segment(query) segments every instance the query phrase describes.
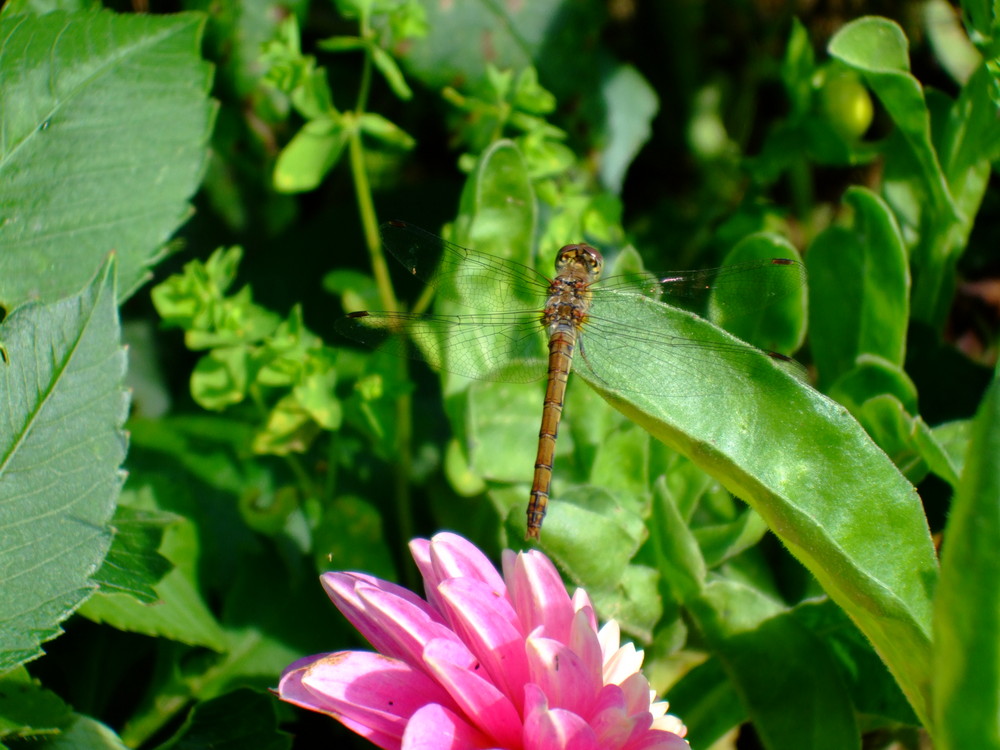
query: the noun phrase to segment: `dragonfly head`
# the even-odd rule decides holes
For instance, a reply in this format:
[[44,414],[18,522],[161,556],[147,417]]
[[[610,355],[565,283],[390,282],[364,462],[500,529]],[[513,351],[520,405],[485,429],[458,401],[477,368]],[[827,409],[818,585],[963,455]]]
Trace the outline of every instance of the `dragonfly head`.
[[599,279],[604,263],[603,257],[597,249],[586,244],[581,244],[564,245],[557,254],[555,264],[557,275],[562,276],[572,276],[588,283],[594,283]]

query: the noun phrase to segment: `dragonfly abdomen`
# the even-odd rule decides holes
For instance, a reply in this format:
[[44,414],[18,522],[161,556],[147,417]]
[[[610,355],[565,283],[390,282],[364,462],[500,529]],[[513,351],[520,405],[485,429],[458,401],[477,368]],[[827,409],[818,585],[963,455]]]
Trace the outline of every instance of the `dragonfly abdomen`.
[[539,539],[541,526],[546,512],[550,490],[556,442],[572,360],[577,338],[577,329],[572,325],[555,325],[549,341],[549,358],[548,377],[532,486],[527,513],[527,539]]

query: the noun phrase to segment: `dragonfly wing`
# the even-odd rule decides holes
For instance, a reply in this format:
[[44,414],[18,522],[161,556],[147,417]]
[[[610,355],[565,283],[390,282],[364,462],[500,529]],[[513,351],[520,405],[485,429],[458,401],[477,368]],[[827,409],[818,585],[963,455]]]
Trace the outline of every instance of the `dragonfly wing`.
[[686,307],[700,308],[711,298],[713,306],[734,314],[750,312],[798,293],[806,283],[805,265],[794,260],[776,258],[755,260],[716,268],[674,272],[665,274],[629,274],[610,277],[594,287],[594,295],[619,292],[645,296]]
[[687,313],[671,309],[650,299],[634,295],[608,295],[595,298],[581,337],[579,362],[576,366],[587,370],[588,374],[609,389],[673,397],[698,396],[737,392],[748,387],[755,371],[775,367],[767,353],[728,338],[726,334],[705,321]]
[[488,312],[506,312],[535,307],[542,309],[548,293],[549,280],[533,269],[515,262],[459,246],[422,229],[401,221],[384,222],[380,229],[383,244],[410,273],[433,287],[444,297],[476,310]]
[[544,358],[545,344],[538,312],[524,311],[520,313],[453,315],[418,315],[366,312],[355,313],[339,320],[336,325],[338,332],[371,347],[396,355],[428,362],[433,368],[476,379],[510,382],[530,382],[543,377],[546,371]]

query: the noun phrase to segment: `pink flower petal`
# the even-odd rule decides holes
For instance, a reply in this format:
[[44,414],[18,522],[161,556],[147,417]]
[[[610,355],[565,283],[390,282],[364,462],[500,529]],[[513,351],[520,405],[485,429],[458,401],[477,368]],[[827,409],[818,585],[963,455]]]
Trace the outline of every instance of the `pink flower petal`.
[[481,581],[489,586],[500,595],[505,595],[507,587],[503,579],[489,559],[476,547],[463,538],[455,534],[446,532],[434,535],[430,545],[430,556],[433,572],[438,584],[445,579],[469,577]]
[[479,750],[491,747],[487,739],[463,719],[448,709],[436,704],[429,704],[417,711],[409,721],[402,739],[402,750]]
[[354,731],[383,748],[398,750],[408,720],[412,714],[429,701],[439,700],[446,705],[454,705],[447,693],[423,673],[395,659],[366,652],[338,652],[315,661],[309,666],[290,672],[283,677],[278,689],[281,699],[296,705],[333,716]]
[[[446,622],[452,627],[456,627],[455,608],[456,602],[462,606],[471,601],[476,601],[487,613],[488,619],[481,624],[488,626],[497,618],[501,618],[523,636],[524,632],[521,628],[521,623],[511,603],[503,593],[498,594],[490,584],[468,577],[447,579],[439,585],[439,591],[442,595],[442,605],[441,612]],[[468,617],[459,617],[458,622],[466,622]],[[449,592],[444,597],[444,588]]]
[[425,602],[410,591],[391,583],[364,574],[331,572],[321,575],[321,582],[329,597],[346,618],[369,642],[379,652],[394,656],[400,655],[391,651],[393,639],[388,637],[385,618],[373,613],[359,595],[359,590],[368,589],[377,589],[423,612],[428,621],[444,623],[442,617]]
[[628,716],[624,696],[620,687],[616,685],[605,685],[600,691],[592,713],[589,719],[589,723],[594,730],[602,747],[610,747],[619,748],[624,747],[636,728],[636,722]]
[[627,745],[625,750],[690,750],[690,745],[682,738],[674,733],[656,730],[651,730],[641,738]]
[[536,704],[533,710],[525,718],[523,741],[524,750],[601,750],[594,732],[584,720],[570,711],[561,708],[545,709]]
[[592,669],[568,646],[553,639],[533,635],[526,640],[526,650],[530,671],[530,680],[543,691],[550,705],[556,708],[565,708],[580,716],[589,716],[595,704],[595,700],[601,687],[600,672]]
[[596,630],[591,623],[591,614],[585,610],[576,612],[571,625],[568,645],[579,657],[584,663],[589,673],[593,674],[598,685],[603,684],[603,654]]
[[613,622],[599,630],[591,599],[579,588],[570,598],[555,566],[538,550],[518,554],[504,550],[502,577],[479,550],[461,537],[447,533],[411,542],[411,552],[425,580],[427,601],[397,585],[360,573],[328,573],[321,578],[332,601],[381,654],[342,652],[312,656],[296,661],[285,670],[278,691],[283,700],[332,716],[380,747],[397,750],[684,750],[684,727],[678,718],[666,714],[668,704],[656,700],[640,670],[643,655],[630,644],[620,647],[620,633]]
[[377,627],[381,628],[380,640],[384,643],[379,650],[387,655],[401,659],[412,666],[422,668],[422,654],[424,645],[434,638],[445,638],[458,642],[458,637],[450,628],[432,619],[424,609],[383,590],[359,585],[356,594],[365,607],[365,613]]
[[586,612],[593,630],[598,633],[598,624],[595,611],[588,594],[583,588],[577,588],[572,595],[572,605],[575,612]]
[[444,607],[457,635],[477,658],[496,687],[508,697],[520,711],[523,698],[523,687],[528,679],[528,667],[523,633],[509,619],[509,605],[506,600],[497,598],[486,584],[468,578],[446,580],[439,587]]
[[631,716],[641,713],[648,713],[650,705],[650,689],[648,681],[641,672],[636,672],[620,683],[625,699],[627,712]]
[[300,658],[283,669],[282,673],[282,677],[294,671],[300,670],[315,662],[320,661],[334,654],[334,652],[326,653],[316,654]]
[[558,572],[550,560],[537,550],[530,550],[517,557],[512,568],[512,575],[507,579],[510,596],[525,632],[532,632],[539,626],[545,626],[544,635],[566,643],[569,638],[570,624],[574,616],[573,605]]
[[438,639],[429,643],[424,652],[424,659],[429,671],[443,688],[447,690],[466,717],[497,745],[515,747],[521,740],[521,719],[512,702],[485,677],[485,672],[476,659],[466,648],[452,642]]

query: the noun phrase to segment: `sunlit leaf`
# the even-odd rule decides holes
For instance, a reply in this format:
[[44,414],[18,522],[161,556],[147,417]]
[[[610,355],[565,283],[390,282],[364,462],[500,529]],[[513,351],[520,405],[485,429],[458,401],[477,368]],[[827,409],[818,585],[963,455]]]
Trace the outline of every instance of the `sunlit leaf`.
[[949,750],[976,745],[982,747],[1000,747],[1000,642],[995,636],[1000,630],[1000,599],[995,595],[1000,574],[1000,560],[996,553],[1000,540],[1000,472],[996,459],[1000,452],[1000,380],[995,378],[988,391],[973,422],[970,450],[948,520],[942,554],[942,574],[935,606],[934,629],[935,643],[934,714],[937,744],[944,750]]
[[[755,368],[751,377],[738,378],[724,368],[705,365],[692,383],[713,396],[666,398],[611,391],[598,382],[589,383],[615,407],[711,474],[732,492],[749,503],[869,637],[919,712],[926,710],[930,676],[929,625],[931,584],[938,571],[923,511],[913,488],[845,410],[775,367]],[[668,331],[683,338],[715,342],[731,340],[723,332],[694,317],[650,301],[639,327]],[[731,355],[718,351],[723,361]],[[657,390],[652,382],[645,390]]]
[[214,107],[208,96],[212,72],[198,54],[204,18],[196,15],[115,15],[109,12],[70,14],[56,12],[38,17],[20,16],[0,19],[0,121],[4,135],[0,149],[0,205],[5,209],[0,228],[0,303],[9,309],[30,298],[53,300],[77,291],[94,275],[111,249],[119,255],[119,297],[127,298],[149,277],[149,269],[164,255],[166,241],[191,212],[188,201],[203,176]]

